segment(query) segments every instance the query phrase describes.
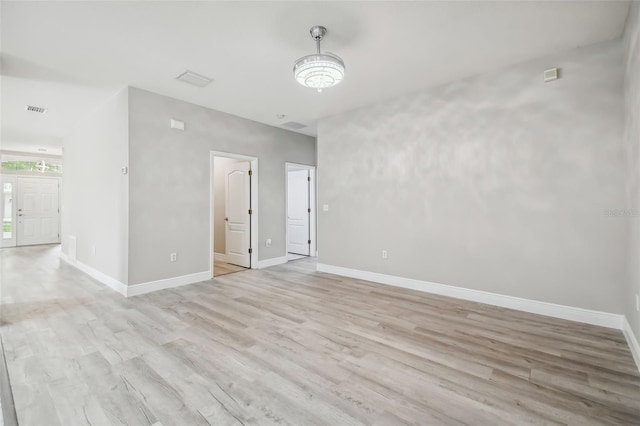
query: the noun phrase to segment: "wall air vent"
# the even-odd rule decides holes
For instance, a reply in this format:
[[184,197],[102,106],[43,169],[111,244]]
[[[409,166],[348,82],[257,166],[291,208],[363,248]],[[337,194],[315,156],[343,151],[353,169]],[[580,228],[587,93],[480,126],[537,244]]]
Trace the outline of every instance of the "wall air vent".
[[306,127],[308,126],[297,122],[289,121],[291,122],[284,123],[280,126],[291,130],[298,130]]
[[26,111],[38,113],[43,114],[47,112],[48,111],[46,108],[35,106],[30,105],[26,105],[25,108]]
[[207,77],[191,71],[187,70],[179,75],[176,79],[183,82],[199,87],[204,87],[210,84],[214,80]]

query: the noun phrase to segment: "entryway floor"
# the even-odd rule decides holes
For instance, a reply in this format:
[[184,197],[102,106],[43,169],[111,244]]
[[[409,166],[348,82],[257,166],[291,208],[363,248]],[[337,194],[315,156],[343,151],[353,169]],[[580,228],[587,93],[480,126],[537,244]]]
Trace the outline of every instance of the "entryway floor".
[[302,258],[309,257],[307,256],[291,253],[287,253],[287,258],[289,261],[294,260],[300,259]]
[[216,277],[232,273],[237,272],[243,271],[249,269],[236,265],[232,264],[219,260],[214,260],[214,277]]

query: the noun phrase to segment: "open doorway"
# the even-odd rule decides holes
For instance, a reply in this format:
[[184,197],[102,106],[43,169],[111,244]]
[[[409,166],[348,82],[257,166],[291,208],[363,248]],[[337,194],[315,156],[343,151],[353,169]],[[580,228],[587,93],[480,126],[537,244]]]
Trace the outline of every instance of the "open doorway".
[[257,178],[254,174],[257,170],[257,159],[233,154],[211,152],[211,181],[211,267],[213,277],[241,271],[257,266],[257,252],[254,256],[255,240],[257,236],[257,215],[256,211],[257,197]]
[[287,206],[286,210],[287,260],[294,260],[317,255],[316,234],[316,198],[315,194],[316,180],[315,166],[290,163],[286,163],[285,167],[286,173],[286,200]]

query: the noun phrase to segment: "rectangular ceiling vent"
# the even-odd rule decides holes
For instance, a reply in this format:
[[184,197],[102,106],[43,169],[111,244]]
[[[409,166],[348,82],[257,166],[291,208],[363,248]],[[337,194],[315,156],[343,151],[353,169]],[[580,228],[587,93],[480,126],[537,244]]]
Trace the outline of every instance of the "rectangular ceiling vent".
[[559,78],[559,69],[557,68],[553,68],[551,69],[545,70],[543,74],[544,83],[556,80]]
[[297,122],[289,121],[291,122],[284,123],[280,126],[291,130],[298,130],[306,127],[308,126]]
[[47,109],[42,107],[34,106],[30,105],[26,105],[25,108],[26,111],[38,113],[43,114],[47,112]]
[[179,75],[176,79],[183,82],[199,87],[204,87],[210,84],[214,80],[207,77],[191,71],[187,70]]

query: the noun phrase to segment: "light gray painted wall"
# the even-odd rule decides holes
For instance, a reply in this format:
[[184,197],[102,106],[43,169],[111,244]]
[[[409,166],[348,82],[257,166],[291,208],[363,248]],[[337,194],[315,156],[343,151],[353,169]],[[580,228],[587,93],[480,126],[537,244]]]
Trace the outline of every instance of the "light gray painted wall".
[[[68,236],[77,236],[77,260],[125,284],[128,282],[128,175],[121,174],[121,167],[128,165],[128,91],[124,89],[108,100],[105,104],[88,114],[70,132],[64,141],[64,171],[62,179],[62,210],[61,215],[62,231],[61,235],[63,252],[68,254]],[[96,256],[93,255],[92,246],[96,246]]]
[[[624,312],[627,230],[624,221],[606,217],[605,210],[623,207],[625,171],[622,142],[623,116],[623,50],[620,40],[551,56],[320,120],[318,140],[319,204],[330,204],[329,212],[319,211],[319,254],[321,263],[435,282],[547,302],[617,313]],[[553,67],[562,67],[562,79],[551,83],[542,83],[542,70]],[[383,248],[389,251],[388,261],[380,259]]]
[[629,259],[629,289],[627,294],[626,315],[635,335],[640,339],[640,315],[636,310],[635,301],[636,295],[640,295],[640,2],[633,2],[629,15],[625,35],[626,59],[625,88],[625,110],[626,114],[625,141],[629,161],[628,190],[628,202],[625,206],[629,213],[625,219],[629,221],[630,232]]
[[239,160],[216,156],[214,159],[214,220],[214,249],[215,253],[226,254],[226,242],[225,233],[226,229],[225,218],[225,208],[226,204],[225,193],[225,171],[227,166],[237,162]]
[[[258,157],[259,161],[259,259],[263,260],[286,255],[285,232],[285,161],[315,165],[315,139],[135,88],[129,88],[130,221],[129,266],[129,283],[134,284],[205,271],[209,270],[210,238],[210,161],[209,152],[213,150]],[[168,128],[171,117],[186,121],[186,131],[182,132]],[[178,252],[178,262],[169,262],[170,252]],[[270,237],[273,245],[267,249],[264,243]]]

